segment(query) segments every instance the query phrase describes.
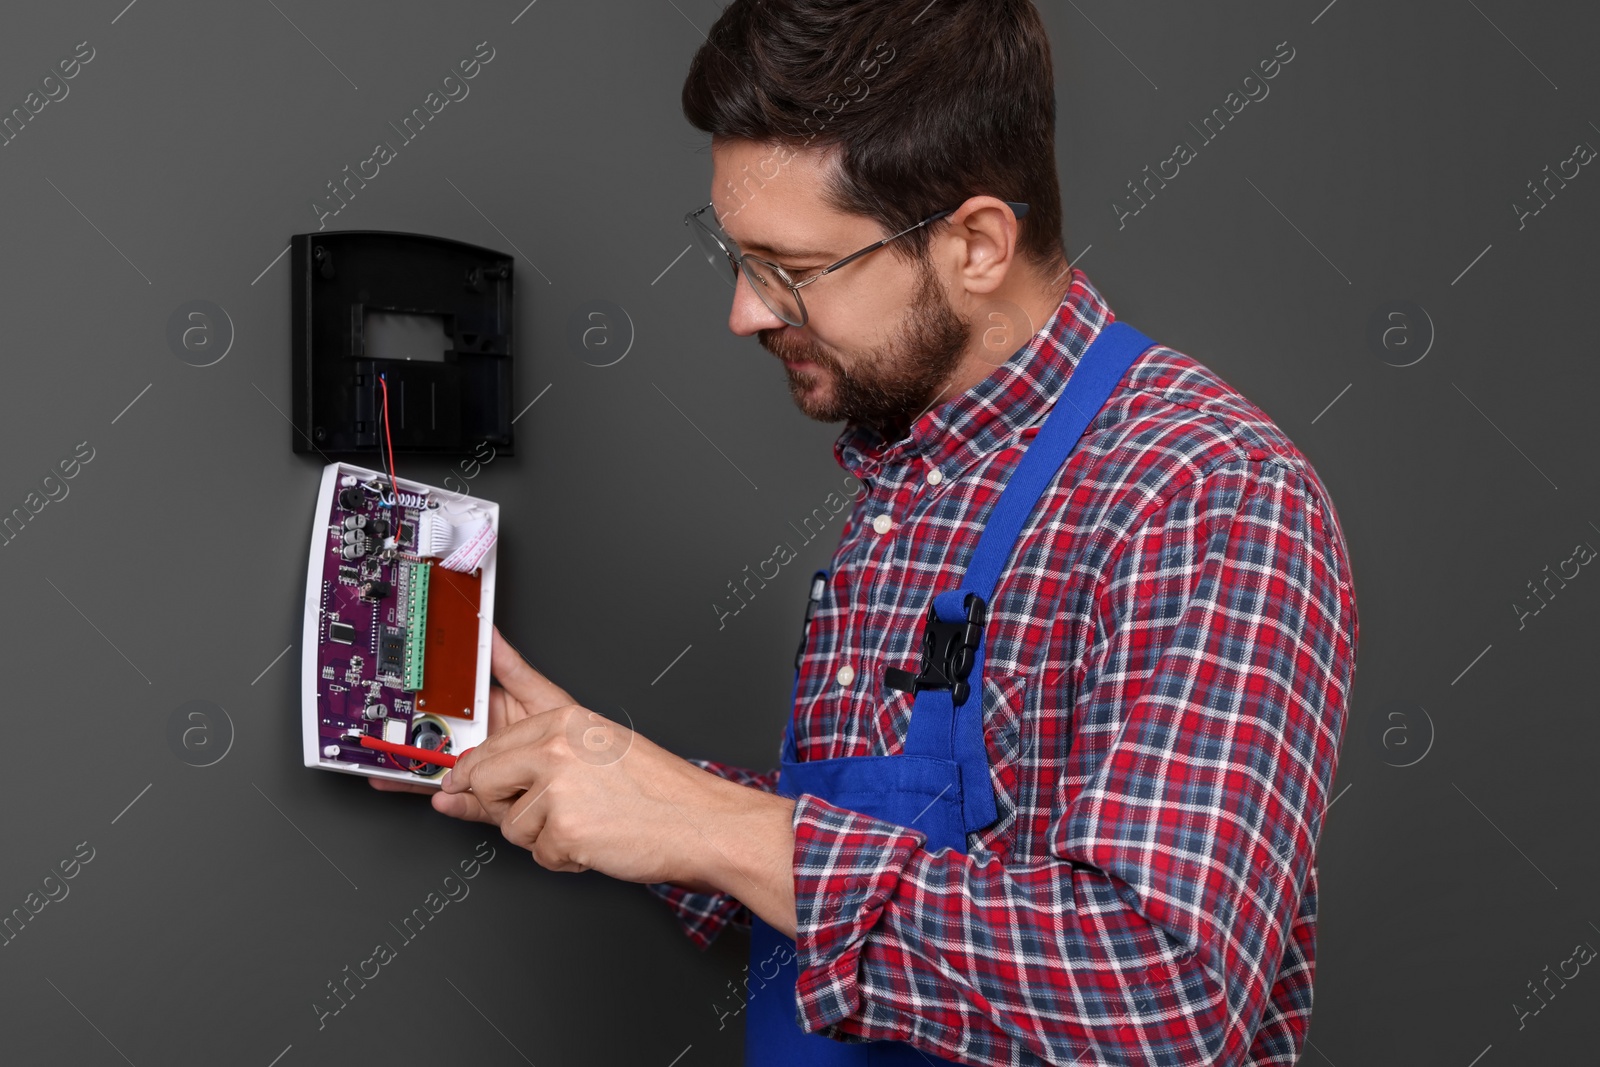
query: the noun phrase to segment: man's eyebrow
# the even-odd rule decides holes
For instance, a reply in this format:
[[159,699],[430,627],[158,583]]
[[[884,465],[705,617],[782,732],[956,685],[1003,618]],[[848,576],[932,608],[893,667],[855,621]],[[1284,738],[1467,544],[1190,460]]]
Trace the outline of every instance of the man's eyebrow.
[[757,245],[747,246],[757,251],[766,252],[778,258],[793,260],[818,259],[828,258],[829,253],[814,251],[796,250]]
[[741,250],[759,252],[786,259],[827,259],[830,254],[826,252],[801,250],[757,243],[748,243],[734,238],[735,242]]

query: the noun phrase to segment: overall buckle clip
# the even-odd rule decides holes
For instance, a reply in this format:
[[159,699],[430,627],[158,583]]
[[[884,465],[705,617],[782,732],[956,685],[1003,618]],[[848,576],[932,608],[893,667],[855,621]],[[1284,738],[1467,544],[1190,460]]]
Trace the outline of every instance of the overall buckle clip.
[[969,592],[963,600],[967,615],[964,621],[946,622],[939,619],[930,599],[923,630],[920,670],[915,674],[899,668],[887,668],[884,673],[885,686],[915,695],[918,690],[951,690],[953,706],[961,706],[970,694],[969,676],[982,638],[986,617],[986,607],[982,597]]

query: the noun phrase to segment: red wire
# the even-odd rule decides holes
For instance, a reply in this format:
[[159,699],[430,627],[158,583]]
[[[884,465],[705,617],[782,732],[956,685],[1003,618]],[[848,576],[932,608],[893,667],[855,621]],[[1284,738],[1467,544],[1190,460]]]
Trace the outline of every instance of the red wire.
[[415,762],[428,762],[428,761],[404,759],[392,752],[384,753],[390,761],[394,763],[397,768],[408,773],[421,773],[412,764]]
[[407,757],[415,761],[429,763],[446,767],[453,767],[457,760],[457,756],[437,750],[429,750],[418,747],[390,742],[370,735],[363,734],[359,741],[362,747],[394,755]]
[[394,470],[392,438],[390,434],[390,428],[391,424],[386,379],[384,375],[380,374],[380,384],[382,391],[383,405],[384,434],[387,445],[387,454],[388,470],[391,480],[391,495],[393,499],[393,510],[395,521],[395,534],[398,538],[399,510],[396,480]]

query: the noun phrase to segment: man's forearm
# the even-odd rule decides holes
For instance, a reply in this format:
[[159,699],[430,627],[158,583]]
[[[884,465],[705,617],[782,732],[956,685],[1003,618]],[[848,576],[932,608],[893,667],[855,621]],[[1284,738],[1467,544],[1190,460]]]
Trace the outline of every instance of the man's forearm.
[[795,805],[793,799],[726,781],[714,781],[700,816],[693,819],[693,878],[679,879],[677,884],[700,891],[715,890],[734,896],[765,922],[792,939],[797,927],[793,870],[794,836],[792,826]]

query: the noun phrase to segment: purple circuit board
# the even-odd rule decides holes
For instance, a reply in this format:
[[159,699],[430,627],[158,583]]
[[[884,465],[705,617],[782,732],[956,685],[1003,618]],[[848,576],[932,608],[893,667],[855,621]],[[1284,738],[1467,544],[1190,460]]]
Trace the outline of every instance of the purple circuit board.
[[421,695],[430,564],[416,556],[419,520],[429,502],[426,495],[387,492],[388,486],[357,480],[356,485],[339,485],[325,520],[319,631],[316,661],[317,749],[343,763],[414,774],[422,778],[436,778],[445,769],[360,747],[361,734],[429,749],[453,751],[450,721],[427,712]]

